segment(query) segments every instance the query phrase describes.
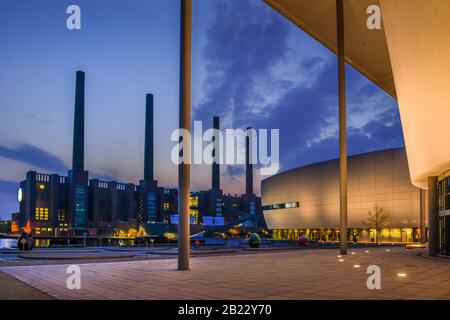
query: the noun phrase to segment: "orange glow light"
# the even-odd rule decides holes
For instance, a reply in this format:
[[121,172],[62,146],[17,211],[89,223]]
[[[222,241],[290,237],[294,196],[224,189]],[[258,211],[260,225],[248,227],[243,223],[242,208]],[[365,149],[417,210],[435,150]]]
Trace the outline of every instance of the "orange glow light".
[[29,220],[26,225],[23,229],[25,232],[30,233],[31,233],[31,225]]
[[14,233],[18,233],[19,231],[19,224],[18,226],[17,222],[12,222],[11,227],[11,232]]

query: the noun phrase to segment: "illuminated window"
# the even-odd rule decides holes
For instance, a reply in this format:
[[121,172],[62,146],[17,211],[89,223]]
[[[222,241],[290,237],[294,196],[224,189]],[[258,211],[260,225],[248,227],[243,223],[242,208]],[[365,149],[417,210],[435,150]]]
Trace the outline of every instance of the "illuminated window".
[[147,197],[147,214],[149,221],[154,222],[156,222],[157,215],[156,198],[156,193],[154,192],[148,192]]
[[43,221],[47,221],[49,218],[48,208],[36,208],[35,215],[35,219],[38,220]]
[[65,210],[63,209],[58,209],[57,213],[58,215],[58,221],[63,222],[66,220],[65,214]]
[[163,202],[163,210],[167,211],[170,210],[170,203],[165,202],[164,204]]
[[198,196],[191,196],[190,199],[190,206],[197,207],[198,207]]
[[295,208],[299,207],[299,202],[289,202],[285,203],[268,205],[263,206],[263,210],[268,210],[285,209]]
[[87,214],[87,191],[85,186],[81,185],[76,185],[75,190],[75,197],[74,202],[75,206],[74,221],[74,227],[77,228],[85,228],[86,226]]
[[194,224],[198,224],[198,210],[195,210],[191,209],[190,212],[190,216],[193,216],[194,218]]

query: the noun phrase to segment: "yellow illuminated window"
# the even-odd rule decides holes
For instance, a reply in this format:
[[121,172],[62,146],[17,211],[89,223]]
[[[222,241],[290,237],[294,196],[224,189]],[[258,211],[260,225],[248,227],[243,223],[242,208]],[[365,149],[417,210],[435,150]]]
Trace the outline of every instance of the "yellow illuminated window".
[[193,206],[198,207],[198,196],[194,196],[190,197],[190,206]]
[[194,218],[194,224],[198,224],[198,210],[192,210],[191,208],[190,212],[190,216],[193,216]]
[[170,203],[165,202],[163,205],[163,210],[168,211],[170,208]]
[[48,208],[36,208],[35,214],[35,218],[36,220],[40,220],[47,221],[49,218]]

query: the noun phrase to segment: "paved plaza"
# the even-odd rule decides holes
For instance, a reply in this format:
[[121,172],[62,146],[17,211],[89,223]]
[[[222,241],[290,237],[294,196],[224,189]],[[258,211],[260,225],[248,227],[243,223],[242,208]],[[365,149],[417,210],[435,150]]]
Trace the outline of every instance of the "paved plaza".
[[[197,257],[191,259],[191,271],[183,272],[176,271],[177,259],[79,264],[81,271],[81,290],[68,290],[66,284],[68,275],[66,271],[68,265],[42,265],[1,267],[1,271],[56,299],[248,299],[450,299],[450,261],[426,258],[417,255],[426,252],[422,249],[409,251],[402,247],[382,248],[352,249],[348,256],[338,257],[338,251],[333,249],[301,250],[234,255]],[[381,290],[368,290],[367,285],[367,268],[370,264],[381,267]]]

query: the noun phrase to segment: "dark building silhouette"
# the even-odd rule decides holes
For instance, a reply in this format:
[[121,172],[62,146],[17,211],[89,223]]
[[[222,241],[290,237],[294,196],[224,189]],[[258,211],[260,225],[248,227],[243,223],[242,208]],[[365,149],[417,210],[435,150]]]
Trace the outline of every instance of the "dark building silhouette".
[[253,167],[252,163],[250,159],[251,155],[251,136],[252,128],[248,126],[247,131],[247,135],[245,139],[246,143],[246,195],[252,195],[253,193]]
[[220,189],[220,159],[218,159],[220,152],[219,148],[220,148],[219,136],[217,138],[216,134],[220,129],[220,118],[214,115],[213,120],[213,128],[215,132],[213,137],[214,147],[212,154],[213,159],[217,160],[218,161],[213,161],[212,168],[212,189],[216,191]]
[[138,223],[142,224],[146,222],[155,223],[159,220],[158,217],[157,205],[158,183],[153,177],[153,157],[153,94],[147,94],[146,99],[146,122],[145,127],[144,170],[144,179],[140,181],[138,190],[139,192],[139,208]]
[[[214,146],[213,155],[214,161],[212,167],[212,187],[210,190],[195,192],[191,193],[191,220],[202,222],[203,226],[215,226],[226,225],[241,218],[246,215],[250,214],[256,216],[252,220],[243,222],[242,227],[246,228],[265,227],[264,218],[262,212],[261,198],[253,194],[253,167],[250,160],[250,153],[251,147],[250,140],[248,136],[251,128],[248,128],[246,139],[246,193],[240,196],[228,194],[224,194],[220,186],[220,172],[219,157],[214,157],[219,154],[219,149],[218,137],[213,137]],[[213,117],[213,128],[219,130],[219,117]]]
[[[147,94],[146,99],[144,171],[143,178],[138,185],[113,181],[102,181],[98,179],[89,179],[89,172],[84,169],[85,73],[77,70],[76,79],[72,166],[66,177],[55,174],[44,174],[33,171],[27,172],[26,179],[20,183],[20,209],[18,220],[21,228],[31,229],[35,236],[77,236],[106,237],[111,236],[118,230],[138,229],[141,225],[150,233],[154,230],[177,230],[178,189],[158,187],[158,182],[154,178],[154,165],[153,94]],[[220,164],[215,162],[212,166],[212,190],[195,192],[191,196],[191,223],[195,225],[194,231],[228,223],[240,217],[241,212],[257,214],[262,218],[261,199],[255,196],[247,185],[247,193],[241,196],[224,195],[220,187]],[[214,116],[213,127],[219,130],[219,118]],[[252,176],[251,166],[247,165],[247,176]],[[218,141],[214,138],[216,145],[218,150]],[[165,229],[160,227],[166,225]]]

